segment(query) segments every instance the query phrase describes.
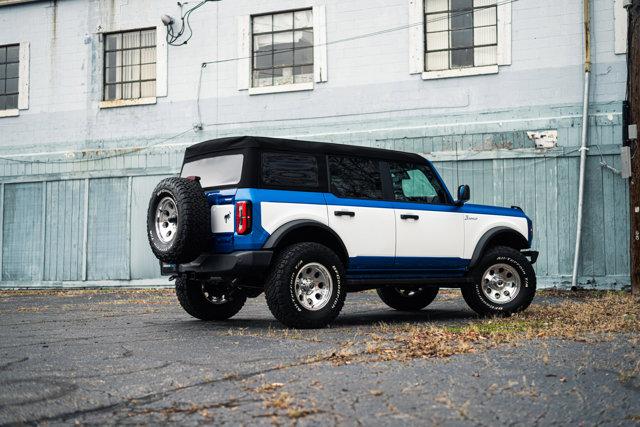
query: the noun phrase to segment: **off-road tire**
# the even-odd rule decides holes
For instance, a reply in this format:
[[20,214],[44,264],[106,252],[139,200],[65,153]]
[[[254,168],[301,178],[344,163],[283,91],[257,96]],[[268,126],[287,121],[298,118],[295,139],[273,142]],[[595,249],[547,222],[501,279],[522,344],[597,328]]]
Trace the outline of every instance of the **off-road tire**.
[[[265,284],[265,296],[269,309],[276,319],[286,326],[293,328],[305,329],[322,328],[332,322],[339,314],[343,306],[346,293],[344,267],[338,256],[330,249],[318,243],[306,242],[292,245],[282,250],[277,256]],[[318,263],[328,270],[333,282],[330,297],[325,306],[315,312],[307,309],[296,299],[295,292],[296,275],[300,268],[309,263]]]
[[[525,310],[531,303],[536,293],[536,276],[532,266],[528,259],[516,249],[503,246],[496,246],[487,251],[472,272],[472,283],[466,284],[461,289],[463,297],[469,307],[482,316],[493,316],[504,317]],[[501,263],[510,265],[520,274],[521,285],[519,291],[515,298],[506,304],[497,304],[489,300],[482,290],[482,275],[492,265]]]
[[[154,190],[149,204],[147,216],[147,232],[149,243],[154,254],[161,261],[171,263],[187,263],[192,261],[209,247],[211,233],[210,228],[210,213],[209,206],[200,183],[196,180],[172,177],[161,181]],[[172,197],[178,213],[177,226],[174,239],[167,243],[163,242],[157,234],[155,226],[155,217],[158,204],[164,197]]]
[[201,287],[201,282],[189,279],[182,276],[176,279],[176,293],[179,303],[186,312],[197,319],[208,321],[215,320],[227,320],[239,312],[246,302],[246,296],[240,292],[236,292],[232,293],[228,302],[221,304],[215,304],[206,299]]
[[403,289],[415,291],[415,294],[411,296],[407,296],[403,295],[399,292],[397,287],[391,286],[387,286],[377,289],[378,297],[388,306],[399,311],[419,311],[426,307],[434,301],[438,293],[438,287],[425,287],[405,288]]

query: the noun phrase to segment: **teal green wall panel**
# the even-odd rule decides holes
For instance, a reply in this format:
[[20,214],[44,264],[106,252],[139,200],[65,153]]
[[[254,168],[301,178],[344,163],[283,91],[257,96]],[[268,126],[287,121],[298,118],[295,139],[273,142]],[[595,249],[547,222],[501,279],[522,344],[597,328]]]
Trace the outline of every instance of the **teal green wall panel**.
[[129,178],[106,178],[104,179],[91,179],[89,186],[88,223],[87,280],[130,280],[129,231],[128,221],[129,213]]
[[14,184],[4,184],[3,213],[2,270],[2,281],[33,281],[42,279],[43,229],[43,184],[37,181],[36,183]]
[[85,186],[85,180],[48,181],[46,185],[45,230],[45,262],[44,281],[68,281],[83,280],[83,274],[84,210]]

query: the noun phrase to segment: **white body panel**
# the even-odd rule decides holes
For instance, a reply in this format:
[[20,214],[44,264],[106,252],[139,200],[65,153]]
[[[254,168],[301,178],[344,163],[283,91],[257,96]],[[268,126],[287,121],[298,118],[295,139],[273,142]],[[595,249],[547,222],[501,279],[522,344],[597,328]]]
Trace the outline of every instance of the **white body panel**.
[[[464,234],[463,215],[458,213],[424,210],[395,209],[396,225],[396,257],[440,257],[463,258],[464,252]],[[417,215],[420,219],[400,219],[403,214]]]
[[471,214],[462,214],[463,216],[465,241],[464,246],[464,254],[463,258],[470,259],[480,238],[488,231],[493,228],[502,226],[510,228],[517,231],[526,239],[528,239],[528,226],[526,218],[497,215]]
[[232,204],[227,204],[223,205],[215,205],[211,207],[211,229],[213,233],[230,233],[234,232],[234,210],[235,206]]
[[[386,208],[328,205],[329,226],[342,238],[350,258],[362,256],[389,257],[395,257],[395,221],[393,209]],[[356,216],[336,216],[335,211],[347,211],[354,212]]]
[[264,230],[271,234],[279,227],[289,222],[296,220],[311,220],[319,222],[328,226],[327,213],[327,205],[294,203],[266,202],[261,202],[261,225]]
[[[268,202],[261,202],[261,227],[271,234],[284,224],[297,220],[311,220],[327,225],[342,239],[350,258],[366,256],[371,257],[437,257],[470,259],[480,238],[492,228],[503,226],[517,231],[526,239],[528,235],[528,226],[526,218],[497,215],[473,214],[440,211],[315,204]],[[212,231],[217,232],[234,232],[233,205],[212,206]],[[354,216],[336,216],[335,211],[345,211],[354,212]],[[402,214],[418,215],[420,219],[401,219]],[[231,221],[225,221],[225,215],[230,215]]]

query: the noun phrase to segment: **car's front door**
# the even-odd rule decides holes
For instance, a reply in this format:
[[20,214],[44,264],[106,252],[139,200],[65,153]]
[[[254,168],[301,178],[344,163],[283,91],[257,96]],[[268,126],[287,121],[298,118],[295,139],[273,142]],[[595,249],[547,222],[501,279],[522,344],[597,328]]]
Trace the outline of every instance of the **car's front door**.
[[345,245],[349,256],[349,270],[365,273],[374,273],[378,270],[393,268],[395,252],[395,225],[394,210],[384,198],[383,194],[381,162],[375,159],[328,155],[330,192],[325,195],[327,204],[329,225],[340,237]]
[[436,272],[462,271],[466,267],[467,261],[462,259],[464,250],[464,232],[463,215],[459,212],[459,208],[451,203],[443,183],[430,165],[398,162],[388,162],[393,195],[396,227],[396,268],[411,270],[426,270]]

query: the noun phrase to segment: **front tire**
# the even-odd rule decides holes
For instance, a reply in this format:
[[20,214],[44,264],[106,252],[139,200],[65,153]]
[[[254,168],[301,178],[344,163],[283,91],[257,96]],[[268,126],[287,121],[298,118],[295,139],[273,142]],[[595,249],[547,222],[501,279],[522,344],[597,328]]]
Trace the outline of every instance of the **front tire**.
[[473,279],[472,283],[462,287],[462,294],[469,307],[482,316],[507,316],[525,310],[531,303],[536,293],[536,276],[531,264],[525,256],[517,250],[509,247],[497,246],[489,250],[474,269],[472,273]]
[[293,328],[308,329],[325,327],[337,317],[343,306],[346,292],[343,280],[344,274],[344,268],[338,256],[330,249],[320,244],[308,242],[291,245],[286,248],[278,255],[267,280],[265,287],[265,294],[268,307],[275,318],[286,326]]
[[176,293],[179,303],[186,312],[197,319],[208,321],[215,320],[226,320],[232,317],[239,312],[246,302],[246,296],[241,291],[230,288],[223,284],[206,281],[194,280],[181,276],[176,279]]
[[403,311],[418,311],[423,309],[433,302],[437,295],[439,289],[434,287],[416,287],[400,288],[392,286],[387,286],[382,288],[378,288],[377,292],[381,300],[388,306],[396,310]]

